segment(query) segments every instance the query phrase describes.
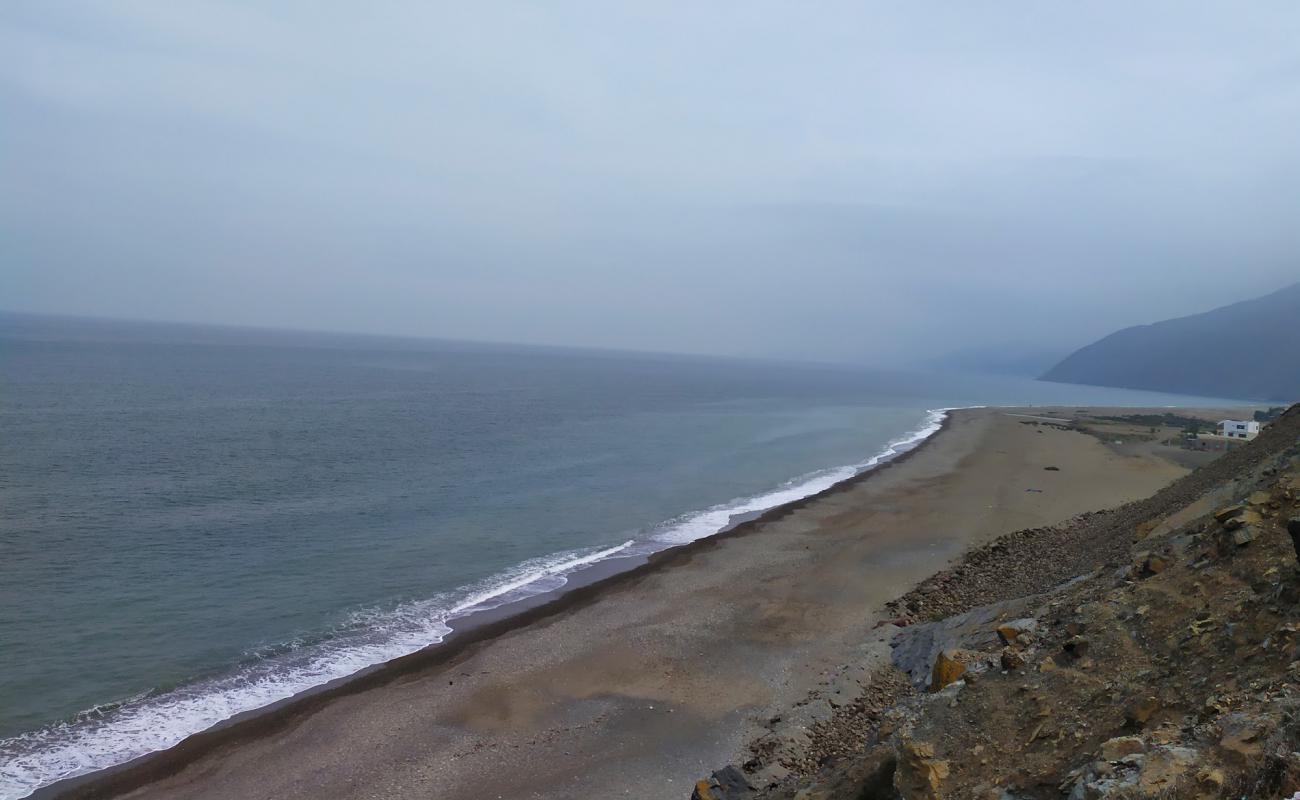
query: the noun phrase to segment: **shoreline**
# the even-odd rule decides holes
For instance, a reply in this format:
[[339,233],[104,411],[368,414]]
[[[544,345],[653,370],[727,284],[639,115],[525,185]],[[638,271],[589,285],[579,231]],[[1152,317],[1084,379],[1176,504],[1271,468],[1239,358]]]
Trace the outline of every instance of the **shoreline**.
[[[723,541],[743,536],[821,500],[840,494],[911,458],[940,438],[950,428],[953,413],[984,408],[979,406],[932,409],[927,415],[942,414],[931,432],[918,439],[905,439],[885,446],[883,453],[903,443],[910,446],[861,468],[859,472],[818,491],[761,511],[739,515],[713,534],[646,554],[610,557],[579,568],[566,575],[566,585],[447,621],[451,631],[436,643],[309,688],[269,704],[235,714],[164,749],[147,753],[123,763],[49,783],[26,796],[29,800],[96,800],[118,796],[171,776],[208,753],[282,731],[337,699],[378,688],[413,674],[449,663],[467,650],[519,629],[598,601],[605,594],[718,547]],[[920,427],[907,435],[920,434]]]
[[[632,796],[682,798],[696,777],[740,757],[773,719],[803,730],[816,722],[806,698],[835,681],[843,664],[861,660],[872,630],[893,602],[979,545],[1014,530],[1056,525],[1088,513],[1146,497],[1191,470],[1185,453],[1107,415],[1140,413],[1139,409],[1056,407],[1032,407],[1048,424],[1018,415],[1028,407],[957,409],[947,414],[939,430],[906,451],[818,492],[768,509],[707,537],[644,556],[611,559],[574,573],[562,588],[460,619],[443,642],[234,717],[176,744],[122,764],[47,785],[30,797],[196,800],[407,798],[529,797],[556,800],[627,787]],[[1219,410],[1188,411],[1213,417]]]

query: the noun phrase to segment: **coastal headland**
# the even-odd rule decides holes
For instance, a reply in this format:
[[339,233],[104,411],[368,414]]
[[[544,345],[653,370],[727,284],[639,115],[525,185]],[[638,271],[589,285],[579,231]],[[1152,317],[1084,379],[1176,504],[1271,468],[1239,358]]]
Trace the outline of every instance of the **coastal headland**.
[[[295,699],[127,766],[49,788],[41,797],[222,798],[565,798],[595,796],[686,798],[700,775],[745,759],[750,743],[784,721],[797,720],[811,693],[832,691],[846,663],[869,663],[876,655],[863,647],[897,609],[888,605],[968,550],[1014,530],[1042,528],[1148,496],[1215,456],[1178,449],[1176,428],[1135,417],[1136,409],[987,409],[952,411],[944,429],[906,457],[820,494],[740,524],[725,534],[660,554],[633,570],[601,579],[506,618],[487,620],[436,647],[310,697]],[[1227,414],[1223,409],[1179,412],[1211,421]]]

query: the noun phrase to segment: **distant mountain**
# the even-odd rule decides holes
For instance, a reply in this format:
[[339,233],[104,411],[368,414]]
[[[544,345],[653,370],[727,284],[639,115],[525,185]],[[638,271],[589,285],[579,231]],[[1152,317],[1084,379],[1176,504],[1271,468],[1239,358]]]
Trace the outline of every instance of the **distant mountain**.
[[1043,374],[1041,380],[1141,389],[1194,395],[1288,402],[1300,400],[1300,283],[1260,298],[1237,303],[1199,314],[1121,330],[1079,350]]

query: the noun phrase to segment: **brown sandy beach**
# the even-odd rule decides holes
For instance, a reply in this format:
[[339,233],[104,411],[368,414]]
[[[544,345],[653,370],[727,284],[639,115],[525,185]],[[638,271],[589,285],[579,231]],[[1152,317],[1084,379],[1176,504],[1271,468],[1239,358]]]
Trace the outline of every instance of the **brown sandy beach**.
[[[978,409],[954,412],[947,427],[911,457],[836,491],[746,526],[743,535],[720,537],[596,593],[596,600],[577,603],[465,648],[453,659],[323,703],[269,734],[210,748],[169,776],[121,795],[136,798],[564,798],[592,796],[686,798],[695,779],[737,758],[763,721],[797,703],[832,669],[850,660],[887,603],[968,547],[1013,529],[1052,524],[1078,514],[1146,496],[1189,470],[1186,453],[1154,443],[1094,436],[1034,423],[1081,414],[1073,410]],[[95,791],[93,779],[72,792]]]

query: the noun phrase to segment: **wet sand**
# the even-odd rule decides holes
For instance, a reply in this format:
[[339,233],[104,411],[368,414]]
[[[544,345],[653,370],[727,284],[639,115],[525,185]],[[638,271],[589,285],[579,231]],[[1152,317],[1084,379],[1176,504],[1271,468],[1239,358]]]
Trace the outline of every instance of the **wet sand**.
[[[691,548],[515,626],[459,648],[451,658],[327,699],[258,732],[202,747],[196,757],[168,762],[173,773],[119,796],[150,799],[513,798],[633,797],[686,799],[694,780],[737,758],[759,723],[802,698],[827,670],[846,662],[879,617],[880,607],[971,545],[1016,528],[1043,525],[1145,496],[1188,471],[1155,447],[1120,449],[1088,435],[1025,422],[1044,410],[980,409],[954,412],[947,427],[911,457],[843,488],[745,526],[742,532]],[[83,794],[108,785],[92,780],[73,792]]]

